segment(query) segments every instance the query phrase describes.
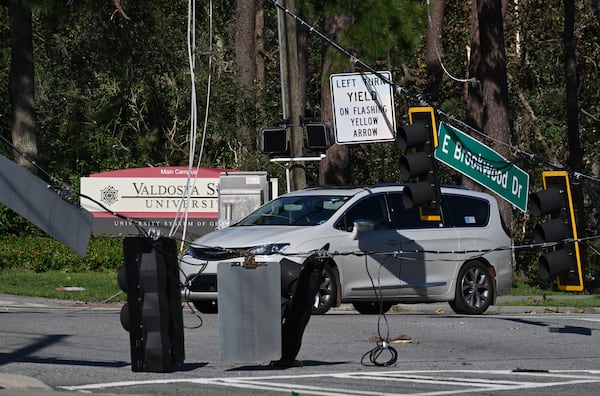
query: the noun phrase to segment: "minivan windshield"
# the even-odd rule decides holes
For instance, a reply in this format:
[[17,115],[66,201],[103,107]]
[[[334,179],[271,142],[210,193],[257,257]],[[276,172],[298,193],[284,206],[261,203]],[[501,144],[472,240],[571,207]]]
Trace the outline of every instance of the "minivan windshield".
[[326,222],[351,196],[317,195],[303,195],[301,196],[283,196],[269,202],[235,224],[234,226],[267,225],[314,226]]

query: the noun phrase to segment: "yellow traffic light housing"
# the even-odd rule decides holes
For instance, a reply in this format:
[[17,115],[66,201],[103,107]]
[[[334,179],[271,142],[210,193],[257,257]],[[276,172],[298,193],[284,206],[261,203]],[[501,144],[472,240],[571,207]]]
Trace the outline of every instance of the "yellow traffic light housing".
[[404,188],[403,195],[403,204],[407,208],[419,207],[420,219],[426,221],[441,221],[439,183],[437,179],[437,164],[433,154],[438,144],[435,111],[432,107],[411,107],[408,112],[410,125],[399,128],[396,141],[400,149],[408,152],[400,159],[400,172],[404,180],[414,178],[417,182],[407,184]]
[[582,264],[578,239],[578,234],[569,176],[566,171],[544,171],[542,175],[544,189],[532,195],[529,204],[530,210],[535,217],[550,214],[551,220],[540,223],[535,227],[533,236],[536,243],[557,243],[553,250],[544,254],[539,258],[539,272],[541,279],[549,279],[556,276],[558,280],[558,289],[568,291],[582,291],[584,287],[582,272]]

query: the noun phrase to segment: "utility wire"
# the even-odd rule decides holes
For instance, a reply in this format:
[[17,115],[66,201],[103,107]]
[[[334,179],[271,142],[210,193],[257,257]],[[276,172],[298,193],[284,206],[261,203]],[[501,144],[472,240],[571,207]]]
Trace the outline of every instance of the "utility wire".
[[431,15],[430,0],[427,0],[427,6],[428,22],[429,28],[432,34],[431,33],[432,40],[438,61],[442,69],[447,76],[452,80],[462,83],[467,83],[476,84],[478,79],[474,78],[468,78],[464,79],[453,76],[446,68],[442,59],[441,52],[440,52],[437,40],[437,36],[435,33]]
[[[403,87],[395,83],[379,72],[358,58],[311,25],[293,12],[282,5],[276,0],[269,0],[273,5],[294,19],[302,26],[342,54],[353,64],[374,74],[386,83],[396,88],[397,93],[405,96],[417,102],[422,106],[428,106],[433,108],[440,116],[461,127],[468,130],[484,139],[506,147],[516,155],[528,160],[556,169],[566,169],[560,164],[553,164],[532,153],[529,153],[511,144],[492,137],[476,128],[471,126],[450,114],[443,111],[436,105],[423,95],[414,93]],[[566,170],[573,175],[573,170]]]
[[195,50],[196,46],[195,33],[195,14],[196,4],[195,0],[189,0],[188,5],[188,32],[187,37],[188,57],[190,70],[191,86],[190,133],[190,151],[188,163],[188,171],[185,192],[180,202],[177,214],[170,231],[169,235],[173,237],[180,224],[177,220],[180,211],[184,206],[182,241],[180,248],[180,253],[183,252],[187,230],[187,223],[192,192],[196,184],[204,151],[205,141],[207,133],[212,83],[213,31],[213,2],[210,0],[208,5],[209,25],[209,32],[208,71],[206,99],[201,143],[194,174],[194,163],[196,155],[197,133],[197,106],[195,78]]

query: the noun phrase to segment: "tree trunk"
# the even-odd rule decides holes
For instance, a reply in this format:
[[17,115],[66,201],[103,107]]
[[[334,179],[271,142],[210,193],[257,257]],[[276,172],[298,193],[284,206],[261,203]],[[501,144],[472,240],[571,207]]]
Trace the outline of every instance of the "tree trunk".
[[[563,33],[564,53],[564,60],[567,119],[567,132],[569,151],[567,162],[568,169],[572,172],[583,172],[583,151],[581,147],[579,134],[578,105],[577,92],[579,84],[579,77],[577,69],[576,44],[574,35],[575,15],[575,6],[573,0],[564,0],[564,29]],[[572,189],[578,237],[585,236],[586,224],[586,218],[584,212],[584,204],[583,193],[580,186]],[[585,244],[579,244],[582,251],[581,257],[585,259],[587,255]]]
[[[348,185],[350,181],[350,174],[349,169],[350,161],[349,146],[334,144],[326,152],[327,157],[321,161],[320,168],[320,184],[327,185]],[[333,120],[331,91],[329,85],[329,77],[333,68],[332,54],[336,50],[324,44],[322,52],[323,56],[321,102],[321,113],[324,121],[332,122]],[[352,20],[349,16],[326,16],[324,23],[324,34],[329,37],[335,40],[336,34],[350,26]]]
[[567,124],[567,132],[569,149],[568,166],[572,171],[583,172],[583,152],[580,144],[579,129],[577,91],[579,83],[579,78],[577,70],[576,47],[574,33],[575,6],[573,0],[564,0],[565,14],[563,39],[564,47],[566,94]]
[[481,77],[481,56],[480,33],[478,10],[478,0],[471,0],[471,11],[470,15],[471,21],[471,35],[469,57],[469,69],[468,73],[470,78],[475,80],[467,85],[468,96],[466,120],[467,124],[479,130],[483,129],[482,128],[483,106],[482,89],[480,77]]
[[[281,35],[282,39],[280,52],[283,58],[283,77],[282,81],[284,94],[285,115],[290,123],[290,153],[292,158],[303,157],[302,149],[304,144],[303,129],[300,123],[300,118],[304,112],[304,99],[305,93],[301,89],[300,80],[306,77],[300,74],[297,29],[297,22],[290,16],[284,14],[281,18],[283,27]],[[296,162],[292,161],[290,171],[290,190],[296,190],[301,189],[306,187],[306,177],[305,164],[302,162]],[[294,0],[287,0],[283,5],[293,13],[295,9]]]
[[[264,29],[264,0],[256,0],[255,36],[256,40],[255,45],[256,49],[255,53],[256,67],[256,84],[262,88],[265,82],[265,64],[264,41],[263,31]],[[257,93],[262,95],[262,92]]]
[[[478,28],[473,28],[470,64],[470,77],[475,77],[478,82],[469,86],[468,112],[467,119],[469,124],[486,133],[495,141],[510,143],[510,125],[508,117],[508,90],[503,22],[503,4],[495,0],[478,0],[474,3],[473,22]],[[510,225],[512,221],[512,206],[503,199],[498,199],[502,216],[506,224]],[[503,144],[493,143],[491,147],[507,158],[510,154],[507,146]]]
[[253,146],[248,139],[250,130],[248,120],[243,118],[249,103],[254,103],[253,93],[255,92],[255,83],[257,76],[255,31],[256,15],[255,0],[238,0],[236,11],[236,30],[235,51],[237,70],[237,78],[239,86],[238,103],[239,103],[236,122],[238,136],[245,146],[249,149]]
[[9,0],[8,5],[8,12],[10,24],[11,40],[11,59],[9,81],[9,95],[12,106],[11,119],[11,133],[13,145],[30,160],[17,153],[14,154],[15,162],[35,173],[36,169],[31,160],[37,159],[37,146],[36,135],[33,48],[32,39],[32,21],[31,10],[20,0]]
[[427,71],[428,83],[425,89],[425,94],[434,102],[439,102],[440,96],[439,94],[443,76],[443,71],[441,65],[440,58],[443,50],[442,45],[442,31],[444,19],[445,0],[434,0],[432,3],[431,22],[428,26],[427,35]]

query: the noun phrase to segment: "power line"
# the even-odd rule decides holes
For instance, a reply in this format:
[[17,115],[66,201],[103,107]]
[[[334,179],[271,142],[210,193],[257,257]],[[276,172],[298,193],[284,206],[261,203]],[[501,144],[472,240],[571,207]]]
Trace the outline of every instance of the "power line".
[[[487,134],[444,111],[422,94],[416,94],[390,80],[372,67],[354,55],[337,43],[281,4],[276,0],[269,0],[275,7],[283,11],[311,33],[315,35],[346,57],[352,64],[360,66],[361,68],[374,74],[384,82],[394,87],[398,94],[408,97],[423,106],[427,106],[431,107],[443,118],[447,119],[452,123],[470,131],[485,140],[490,141],[508,148],[515,155],[521,157],[530,161],[545,165],[553,169],[563,169],[574,175],[574,171],[566,169],[560,164],[553,164],[538,156],[532,153],[527,152],[511,144],[492,137]],[[595,178],[578,173],[579,176],[585,176],[593,179]]]

